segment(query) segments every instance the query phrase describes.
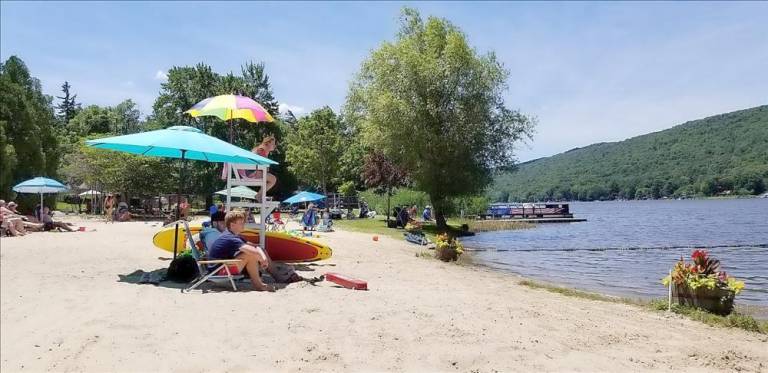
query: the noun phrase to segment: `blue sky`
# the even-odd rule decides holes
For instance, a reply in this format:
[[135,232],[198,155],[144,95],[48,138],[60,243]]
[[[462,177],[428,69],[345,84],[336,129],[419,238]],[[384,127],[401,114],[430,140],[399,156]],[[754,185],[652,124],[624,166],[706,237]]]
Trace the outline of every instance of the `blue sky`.
[[524,161],[603,141],[615,141],[666,128],[693,119],[768,103],[768,2],[737,3],[629,3],[471,2],[374,3],[330,2],[273,3],[139,2],[25,3],[1,2],[0,53],[3,60],[17,54],[43,83],[44,92],[57,96],[63,81],[68,80],[84,104],[113,105],[131,97],[147,115],[159,90],[163,72],[171,67],[206,62],[219,73],[238,72],[241,64],[249,60],[265,62],[278,100],[286,107],[305,113],[327,104],[338,111],[344,101],[349,82],[366,56],[383,41],[394,39],[400,7],[408,3],[427,15],[446,17],[462,29],[478,52],[493,51],[511,72],[505,97],[508,106],[536,116],[540,122],[533,141],[518,148],[518,158]]

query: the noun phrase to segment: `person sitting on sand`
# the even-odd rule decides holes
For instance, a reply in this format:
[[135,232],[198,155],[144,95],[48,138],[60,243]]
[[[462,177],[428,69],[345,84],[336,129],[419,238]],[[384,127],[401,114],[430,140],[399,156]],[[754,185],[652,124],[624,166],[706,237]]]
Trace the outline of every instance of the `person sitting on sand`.
[[260,277],[259,268],[267,269],[269,265],[269,260],[265,252],[259,247],[249,244],[246,240],[239,236],[245,228],[246,217],[244,212],[240,211],[231,211],[225,215],[224,225],[226,230],[215,241],[209,249],[208,256],[209,259],[239,259],[238,268],[241,272],[245,268],[248,272],[253,288],[258,291],[274,291],[274,287],[263,283]]
[[0,214],[2,214],[5,227],[14,235],[24,235],[28,233],[27,230],[35,231],[39,231],[43,229],[43,224],[32,223],[27,217],[18,212],[16,203],[12,201],[6,204],[4,200],[0,200]]
[[27,233],[24,228],[23,220],[6,207],[6,204],[4,200],[0,200],[0,225],[3,229],[7,229],[9,233],[13,236],[22,236]]
[[217,211],[211,215],[211,226],[203,228],[199,234],[199,237],[203,244],[207,252],[213,247],[213,243],[217,240],[226,229],[226,227],[224,223],[226,214],[222,211]]
[[[117,202],[117,206],[113,213],[113,221],[120,222],[130,221],[132,216],[129,211],[129,207],[128,203],[124,201]],[[118,196],[117,200],[120,200]]]
[[7,209],[11,211],[15,215],[13,216],[21,219],[25,230],[40,231],[44,228],[42,223],[39,224],[31,222],[27,217],[23,215],[16,209],[18,205],[12,201],[7,204]]
[[63,222],[58,222],[53,220],[49,207],[44,207],[42,216],[42,220],[44,225],[44,231],[50,231],[55,229],[60,230],[62,229],[70,232],[74,231],[69,225]]

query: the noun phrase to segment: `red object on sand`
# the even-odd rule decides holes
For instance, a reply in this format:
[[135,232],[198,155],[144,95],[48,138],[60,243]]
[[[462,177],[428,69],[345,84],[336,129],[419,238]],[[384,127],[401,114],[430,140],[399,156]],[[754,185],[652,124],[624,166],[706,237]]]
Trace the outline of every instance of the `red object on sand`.
[[325,280],[333,282],[346,288],[357,290],[367,290],[367,282],[362,280],[349,277],[336,273],[325,273]]

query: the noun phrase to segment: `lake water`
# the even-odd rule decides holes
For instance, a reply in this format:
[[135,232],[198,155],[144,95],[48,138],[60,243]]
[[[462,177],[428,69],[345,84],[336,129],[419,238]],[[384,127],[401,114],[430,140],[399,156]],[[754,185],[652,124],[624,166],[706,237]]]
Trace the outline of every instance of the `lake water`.
[[746,289],[736,297],[737,304],[768,306],[768,199],[733,199],[729,200],[716,200],[581,202],[570,203],[571,212],[578,218],[586,218],[587,222],[539,224],[533,229],[479,233],[475,236],[462,239],[466,247],[478,251],[471,251],[472,258],[480,264],[520,274],[526,277],[562,284],[577,288],[633,298],[655,298],[667,296],[667,289],[659,282],[682,255],[688,262],[693,248],[704,247],[721,262],[721,269],[745,282]]

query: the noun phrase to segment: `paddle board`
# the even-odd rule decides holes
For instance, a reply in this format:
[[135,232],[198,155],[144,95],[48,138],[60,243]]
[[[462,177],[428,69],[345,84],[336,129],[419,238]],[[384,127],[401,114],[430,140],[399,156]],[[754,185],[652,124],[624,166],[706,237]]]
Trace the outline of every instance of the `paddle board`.
[[[294,262],[311,262],[330,258],[332,254],[332,249],[324,244],[301,237],[295,237],[283,232],[271,232],[266,232],[266,239],[267,253],[273,261]],[[153,244],[157,247],[166,251],[173,252],[174,232],[175,226],[160,229],[153,237]],[[247,229],[240,235],[250,243],[259,244],[259,233],[257,230]],[[185,234],[183,226],[179,226],[179,231],[177,249],[180,252],[186,248]],[[189,226],[194,239],[198,239],[197,234],[202,230],[202,226],[198,225]]]

